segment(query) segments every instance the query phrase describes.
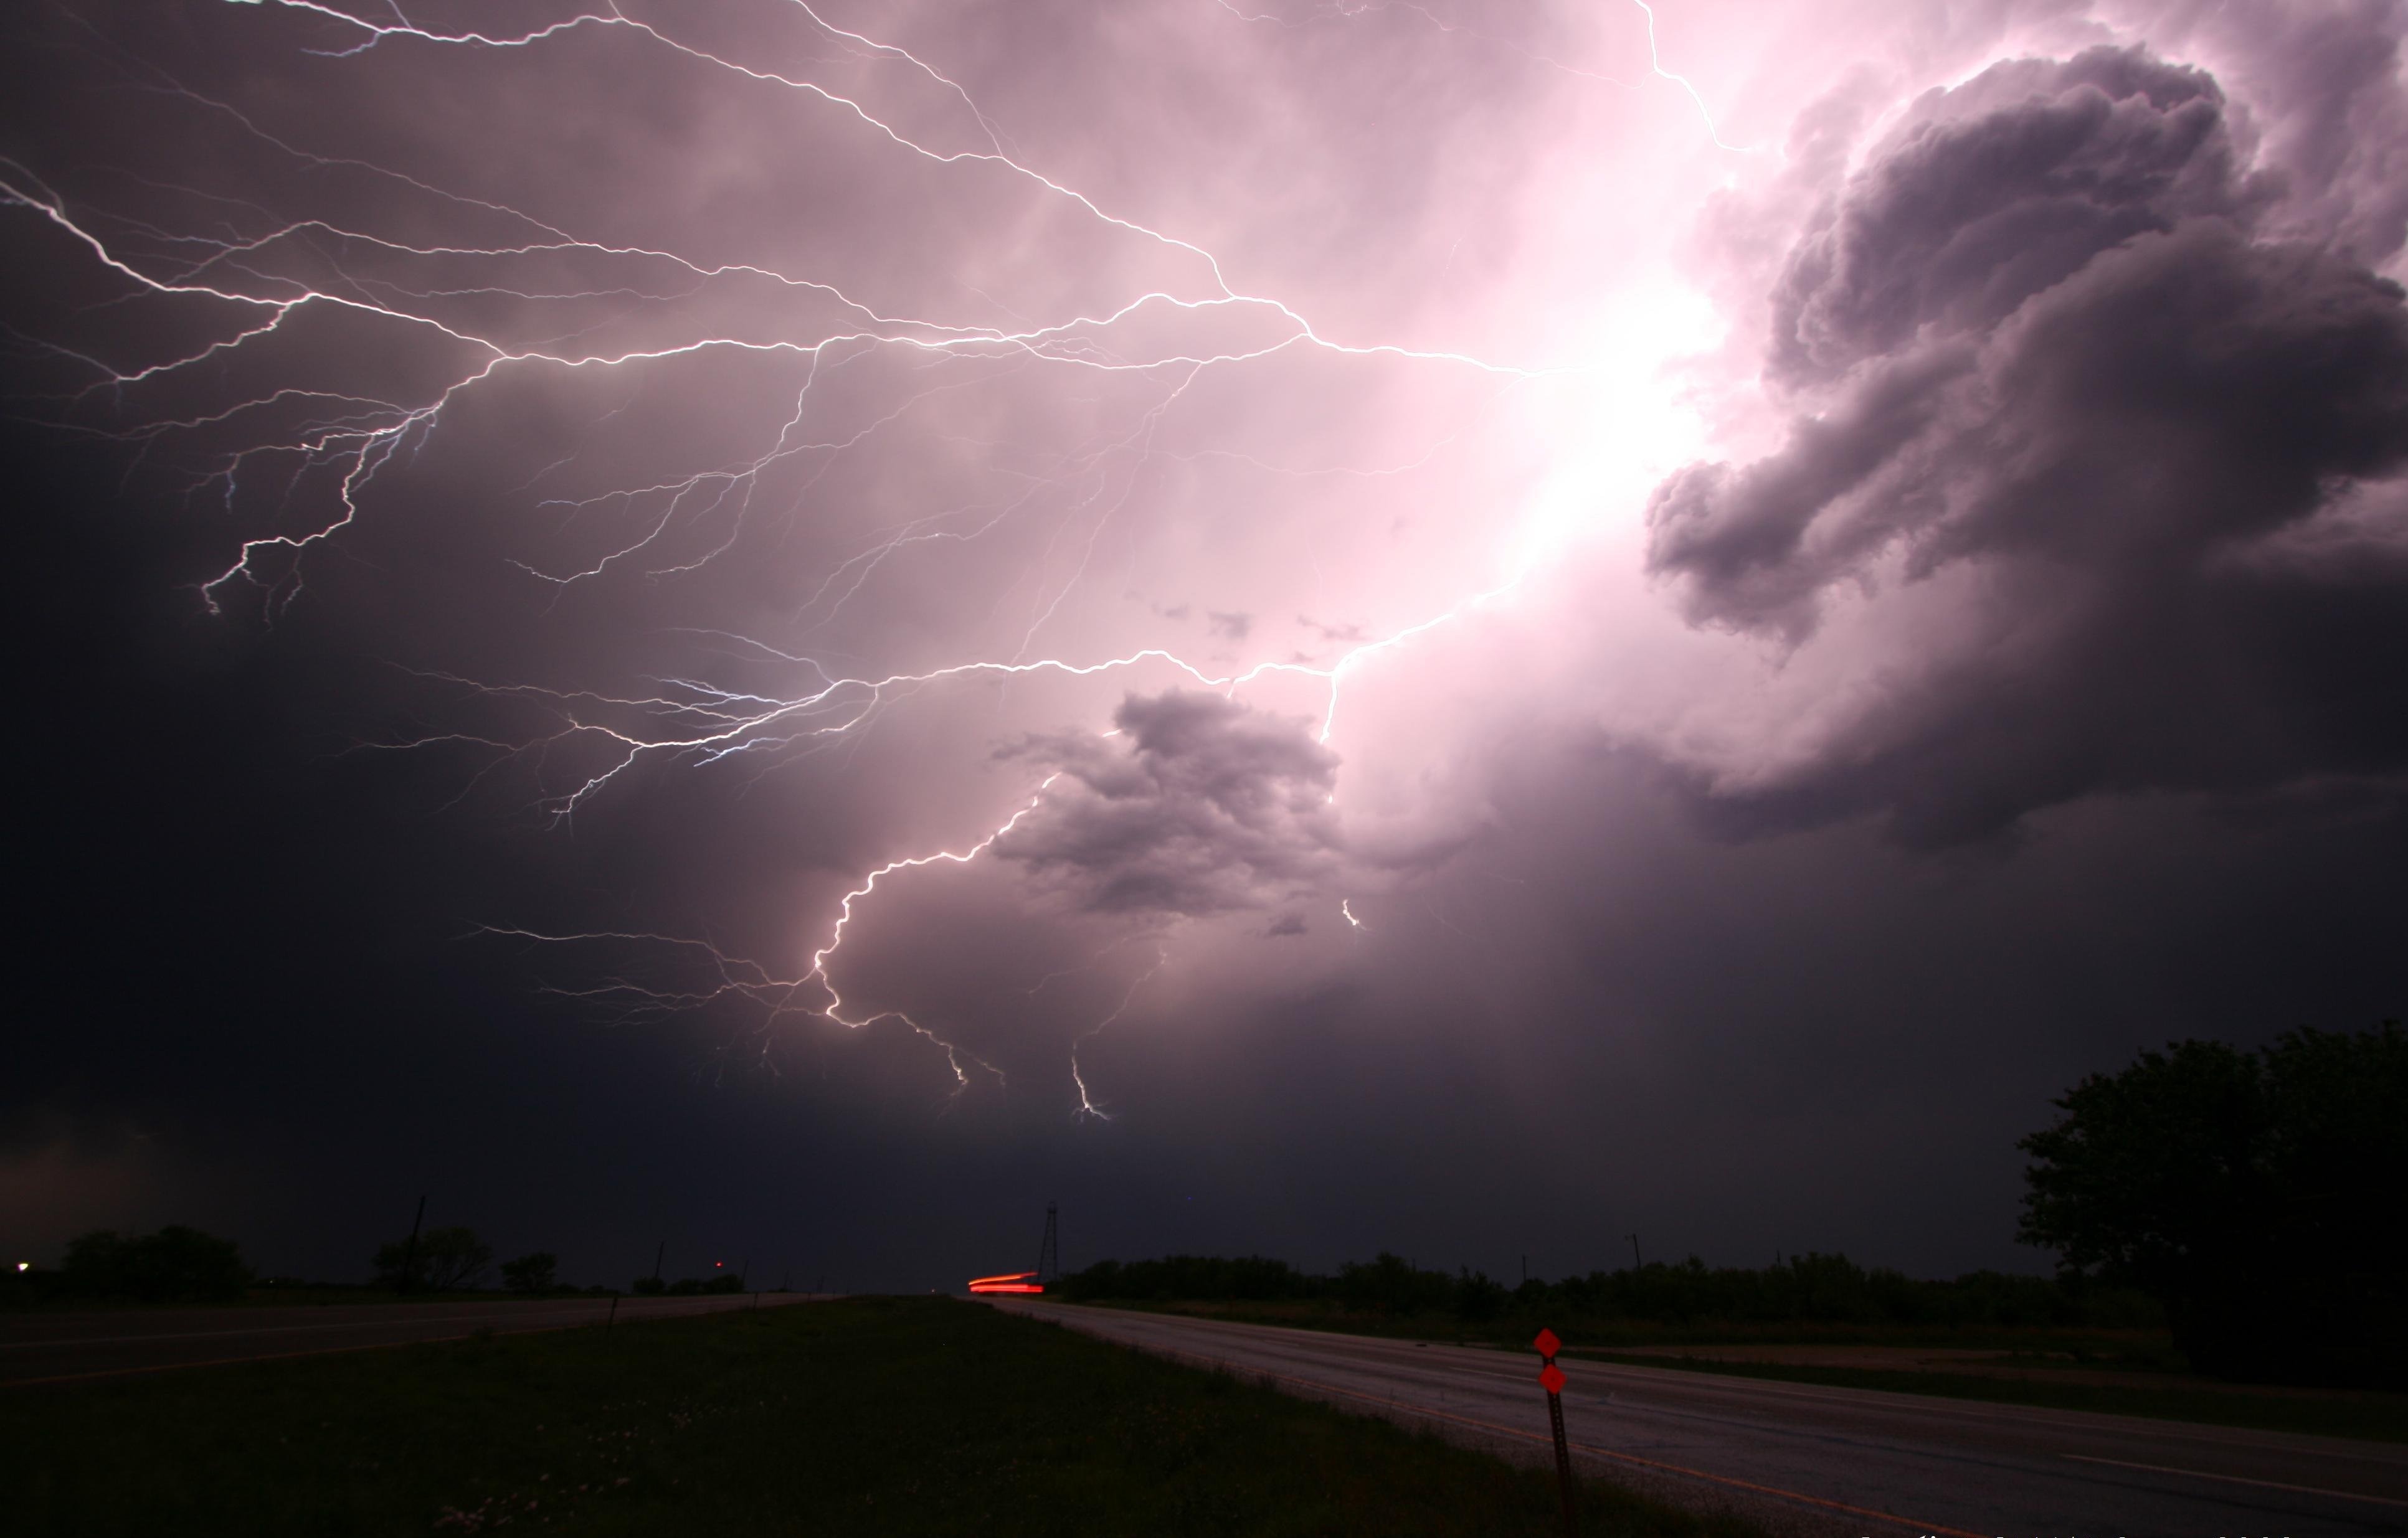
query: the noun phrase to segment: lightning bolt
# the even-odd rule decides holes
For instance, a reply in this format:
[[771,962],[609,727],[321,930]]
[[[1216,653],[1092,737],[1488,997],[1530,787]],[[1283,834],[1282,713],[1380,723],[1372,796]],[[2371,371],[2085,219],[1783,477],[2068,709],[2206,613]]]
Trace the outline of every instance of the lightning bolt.
[[[537,713],[534,731],[436,733],[373,745],[383,750],[466,745],[503,761],[540,761],[571,747],[592,757],[541,808],[566,820],[636,765],[654,758],[696,764],[807,755],[849,738],[891,699],[959,681],[1039,675],[1082,677],[1150,669],[1229,696],[1275,676],[1319,681],[1326,692],[1318,740],[1332,740],[1344,685],[1374,662],[1514,591],[1529,567],[1324,662],[1291,660],[1214,670],[1157,647],[1084,659],[1034,653],[1136,483],[1111,467],[1157,456],[1157,429],[1202,377],[1301,352],[1458,370],[1501,392],[1604,366],[1524,366],[1455,350],[1333,337],[1287,301],[1234,284],[1219,254],[1129,216],[1032,164],[961,82],[909,50],[835,24],[800,0],[792,8],[831,44],[900,64],[957,105],[977,132],[970,148],[943,147],[911,135],[857,96],[715,50],[611,6],[519,31],[425,26],[394,3],[366,16],[321,0],[269,0],[355,36],[331,60],[398,46],[484,51],[544,49],[578,34],[620,33],[668,57],[813,102],[882,150],[926,165],[995,175],[1182,264],[1193,277],[1009,327],[895,313],[811,275],[580,235],[568,221],[476,197],[366,161],[317,155],[111,45],[137,89],[171,95],[301,168],[356,173],[482,223],[485,239],[408,239],[326,216],[287,220],[230,199],[210,227],[179,233],[69,200],[23,162],[0,157],[0,208],[30,214],[141,298],[189,306],[218,333],[177,356],[121,363],[62,343],[22,340],[81,378],[48,398],[60,428],[196,463],[186,491],[235,504],[262,479],[327,485],[328,506],[304,529],[240,537],[225,564],[195,585],[212,614],[247,590],[270,619],[300,598],[307,559],[361,520],[379,480],[427,440],[454,402],[510,373],[609,374],[703,354],[794,359],[802,376],[774,434],[738,459],[597,495],[546,498],[538,505],[571,519],[614,506],[634,526],[595,557],[555,566],[517,563],[530,579],[560,592],[623,567],[667,577],[705,567],[733,549],[773,468],[807,468],[803,489],[944,392],[1020,370],[1141,380],[1154,394],[1132,426],[1028,477],[1021,495],[914,516],[829,570],[798,616],[824,626],[889,563],[925,544],[973,541],[1029,508],[1046,489],[1082,487],[1071,569],[1038,594],[1015,653],[915,671],[839,670],[745,634],[714,633],[740,652],[804,669],[809,685],[774,697],[683,676],[650,679],[648,691],[609,692],[422,673],[427,682]],[[938,866],[972,864],[1043,804],[1058,770],[998,824],[959,847],[889,859],[848,889],[809,965],[793,977],[700,940],[654,933],[482,931],[541,945],[660,948],[700,968],[691,987],[613,974],[556,993],[641,1019],[740,999],[775,1021],[807,1015],[854,1030],[898,1023],[944,1050],[960,1092],[996,1068],[903,1011],[851,1004],[834,978],[843,943],[883,884]],[[321,316],[374,320],[450,361],[446,381],[419,394],[378,395],[297,381],[191,411],[144,411],[143,400],[194,391]],[[794,334],[710,335],[655,346],[586,345],[579,333],[543,339],[477,320],[473,299],[666,305],[710,285],[758,285],[800,306]],[[953,371],[847,432],[816,431],[812,410],[833,377],[872,355]],[[602,285],[406,282],[390,270],[515,269],[584,261],[621,275]],[[1078,1048],[1119,1019],[1169,955],[1156,960],[1069,1049],[1079,1117],[1104,1118],[1078,1065]],[[1402,464],[1298,469],[1230,457],[1280,474],[1406,475],[1426,463],[1442,444]],[[1238,341],[1132,340],[1165,320],[1237,332]],[[1659,61],[1652,7],[1646,12],[1651,69],[1688,92],[1716,145],[1726,148],[1696,88]],[[717,531],[700,551],[672,551],[672,536],[704,525]],[[1465,30],[1408,6],[1444,33]]]
[[1113,1118],[1094,1102],[1079,1064],[1079,1048],[1115,1023],[1125,1015],[1139,990],[1168,963],[1168,950],[1157,946],[1154,963],[1131,981],[1117,1004],[1093,1026],[1073,1040],[1069,1051],[1069,1071],[1080,1103],[1074,1117],[1108,1121]]
[[1656,11],[1645,0],[1630,0],[1645,16],[1650,67],[1655,75],[1680,86],[1695,105],[1712,140],[1717,148],[1732,152],[1751,154],[1760,152],[1764,146],[1733,146],[1723,139],[1703,96],[1686,77],[1664,68],[1657,41]]

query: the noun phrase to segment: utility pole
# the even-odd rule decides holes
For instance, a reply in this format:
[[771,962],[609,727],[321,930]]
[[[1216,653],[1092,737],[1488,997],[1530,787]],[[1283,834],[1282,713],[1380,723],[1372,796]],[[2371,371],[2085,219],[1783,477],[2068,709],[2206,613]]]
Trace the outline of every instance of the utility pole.
[[414,1267],[414,1260],[427,1197],[422,1194],[408,1243],[398,1288],[399,1291],[405,1293],[410,1289]]
[[1634,1268],[1643,1270],[1643,1260],[1641,1257],[1639,1236],[1633,1232],[1626,1235],[1632,1245],[1634,1255]]
[[653,1279],[656,1283],[661,1280],[663,1260],[665,1260],[666,1241],[664,1238],[656,1251],[656,1260]]

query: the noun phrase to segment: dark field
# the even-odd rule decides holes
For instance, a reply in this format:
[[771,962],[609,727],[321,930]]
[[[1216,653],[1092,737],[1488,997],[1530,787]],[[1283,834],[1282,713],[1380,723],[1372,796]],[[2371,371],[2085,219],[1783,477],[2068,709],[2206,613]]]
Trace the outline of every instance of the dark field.
[[[803,1533],[1546,1534],[1560,1531],[1553,1478],[1403,1431],[957,1301],[854,1300],[764,1312],[417,1346],[0,1391],[0,1472],[13,1533],[468,1533],[501,1527],[608,1534],[756,1530]],[[1734,1533],[1591,1484],[1583,1488],[1583,1531],[1641,1538]]]

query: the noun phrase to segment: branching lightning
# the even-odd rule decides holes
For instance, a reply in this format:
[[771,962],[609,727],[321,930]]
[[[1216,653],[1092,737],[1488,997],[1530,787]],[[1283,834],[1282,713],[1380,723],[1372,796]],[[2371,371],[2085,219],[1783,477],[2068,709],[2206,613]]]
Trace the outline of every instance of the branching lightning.
[[[0,206],[35,217],[136,293],[221,318],[220,335],[176,356],[119,365],[62,344],[30,343],[89,377],[50,400],[63,429],[119,438],[138,451],[189,449],[207,465],[191,489],[234,505],[240,491],[279,465],[289,494],[309,474],[328,482],[329,506],[308,528],[250,535],[197,588],[212,613],[249,591],[272,618],[301,596],[306,559],[361,520],[380,477],[426,441],[452,405],[507,373],[624,371],[706,353],[795,358],[803,376],[771,441],[736,461],[594,495],[548,498],[540,505],[574,518],[606,504],[642,512],[630,534],[594,558],[525,573],[559,591],[626,568],[668,577],[704,567],[731,551],[772,468],[807,467],[806,487],[955,381],[943,376],[849,433],[815,432],[810,412],[832,375],[875,354],[988,377],[1013,368],[1137,378],[1155,392],[1134,427],[1029,478],[1021,496],[916,514],[827,572],[800,610],[815,625],[832,620],[882,568],[924,545],[972,540],[1022,513],[1047,486],[1082,486],[1079,560],[1034,603],[1017,653],[911,671],[838,668],[742,634],[716,637],[743,654],[803,669],[809,686],[777,696],[677,676],[621,693],[432,674],[428,682],[537,712],[544,725],[525,733],[435,732],[378,745],[392,749],[464,744],[510,761],[577,748],[591,762],[541,807],[566,820],[639,763],[784,760],[844,741],[895,697],[966,680],[1153,671],[1228,696],[1274,677],[1312,682],[1326,692],[1318,739],[1336,733],[1343,685],[1371,662],[1511,593],[1525,578],[1519,569],[1407,625],[1351,644],[1333,660],[1268,660],[1210,667],[1158,647],[1087,658],[1042,654],[1039,637],[1087,570],[1106,524],[1130,495],[1109,464],[1156,454],[1155,431],[1202,377],[1303,351],[1464,371],[1504,391],[1581,370],[1501,363],[1466,352],[1333,338],[1288,302],[1236,285],[1212,249],[1130,217],[1033,165],[960,80],[908,50],[834,24],[800,0],[794,7],[831,45],[902,64],[958,105],[977,129],[972,148],[946,148],[913,137],[859,96],[733,57],[609,6],[518,33],[440,29],[413,22],[398,4],[358,15],[322,0],[272,1],[357,36],[334,60],[396,46],[475,50],[541,50],[580,32],[619,32],[676,59],[813,101],[893,154],[1002,178],[1192,268],[1193,278],[1008,328],[894,313],[810,275],[580,235],[566,221],[470,196],[383,166],[309,154],[148,64],[128,64],[144,89],[171,93],[298,165],[346,166],[512,230],[501,239],[410,241],[327,216],[284,220],[245,204],[209,228],[178,232],[70,202],[30,165],[0,158]],[[796,976],[689,937],[642,933],[483,932],[556,946],[661,948],[699,965],[699,983],[672,987],[621,974],[552,992],[646,1018],[739,1000],[774,1021],[812,1016],[853,1030],[898,1023],[944,1050],[960,1093],[974,1069],[1002,1080],[1002,1071],[906,1012],[850,1004],[835,978],[844,941],[882,883],[931,866],[971,864],[1043,805],[1059,770],[996,827],[959,847],[895,858],[866,873],[840,899],[824,939]],[[298,381],[185,413],[139,414],[147,392],[194,390],[313,317],[334,313],[389,324],[452,361],[440,388],[389,399]],[[725,283],[765,284],[833,318],[799,335],[704,334],[659,347],[587,346],[575,335],[533,342],[466,318],[467,298],[662,301]],[[621,275],[585,287],[400,281],[380,264],[500,267],[591,261]],[[1078,1048],[1120,1019],[1169,958],[1160,947],[1110,1011],[1072,1041],[1068,1064],[1081,1118],[1107,1119],[1080,1068]],[[1656,55],[1653,9],[1647,12],[1650,68],[1686,90],[1722,149],[1701,96]],[[1223,324],[1245,339],[1215,346],[1165,321]],[[707,524],[718,532],[700,552],[671,550],[671,533]],[[103,403],[137,412],[131,425],[89,420]],[[1406,475],[1422,461],[1324,473]],[[1354,933],[1368,933],[1347,901],[1340,908]]]

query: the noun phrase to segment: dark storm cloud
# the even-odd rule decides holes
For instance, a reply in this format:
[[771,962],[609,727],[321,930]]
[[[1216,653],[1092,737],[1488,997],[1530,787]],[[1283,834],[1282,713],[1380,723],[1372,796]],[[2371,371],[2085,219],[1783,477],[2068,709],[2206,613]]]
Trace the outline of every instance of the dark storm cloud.
[[2238,213],[2249,203],[2226,128],[2222,94],[2203,73],[2163,64],[2135,50],[2096,49],[2059,65],[2027,60],[1993,68],[1957,91],[1926,97],[1893,144],[1835,201],[1793,251],[1774,296],[1773,377],[1788,381],[1828,380],[1858,363],[1895,351],[1926,329],[1950,335],[1982,331],[2103,252],[2144,232],[2167,230],[2185,218]]
[[[2305,239],[2324,190],[2245,165],[2214,80],[2134,50],[2094,50],[2060,65],[2016,62],[1923,102],[1795,247],[1776,294],[1769,374],[1804,406],[1779,452],[1744,467],[1695,463],[1664,482],[1650,505],[1650,568],[1678,580],[1692,620],[1805,645],[1849,593],[1870,592],[1870,665],[1885,676],[1881,696],[1809,762],[1725,805],[1743,820],[1790,821],[1881,807],[1914,841],[1985,836],[2035,808],[2100,790],[2201,789],[2257,793],[2318,775],[2390,775],[2408,765],[2408,725],[2380,659],[2408,646],[2408,546],[2391,477],[2408,464],[2408,315],[2400,291],[2340,239]],[[1880,634],[1883,591],[1948,577],[1960,603],[1937,637]]]
[[2395,0],[2349,0],[2338,5],[2279,4],[2208,10],[2210,35],[2223,31],[2232,58],[2248,72],[2264,141],[2258,157],[2285,193],[2285,221],[2361,261],[2378,261],[2408,241],[2408,96],[2400,89],[2401,11]]
[[1174,691],[1156,696],[1128,696],[1115,714],[1115,734],[1067,733],[1033,738],[1007,751],[1059,764],[1062,774],[1037,808],[996,844],[996,853],[1063,884],[1087,910],[1202,915],[1253,906],[1332,867],[1334,831],[1326,808],[1337,771],[1337,756],[1314,741],[1304,721],[1252,710],[1214,694]]

